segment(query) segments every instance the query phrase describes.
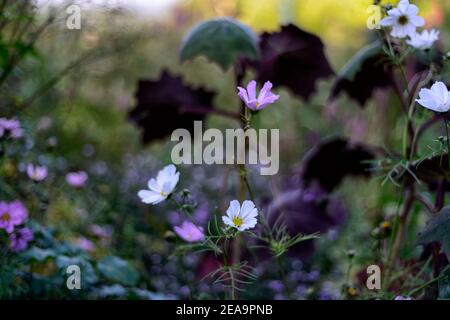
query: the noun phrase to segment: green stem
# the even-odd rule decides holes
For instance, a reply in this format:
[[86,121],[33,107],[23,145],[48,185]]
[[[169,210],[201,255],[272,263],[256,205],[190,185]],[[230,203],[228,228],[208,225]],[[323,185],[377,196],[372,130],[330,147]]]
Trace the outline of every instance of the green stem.
[[419,287],[410,291],[408,294],[409,298],[410,297],[424,289],[428,286],[443,278],[447,276],[445,273],[437,277],[433,279],[432,279]]
[[445,117],[444,119],[444,123],[446,131],[446,135],[447,151],[448,165],[450,169],[450,145],[449,132],[448,121]]

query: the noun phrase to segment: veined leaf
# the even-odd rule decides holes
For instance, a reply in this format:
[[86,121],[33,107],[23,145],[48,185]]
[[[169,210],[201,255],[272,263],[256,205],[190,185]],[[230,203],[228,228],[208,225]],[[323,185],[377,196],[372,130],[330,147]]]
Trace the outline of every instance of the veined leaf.
[[181,48],[180,57],[182,62],[200,56],[204,56],[216,63],[225,70],[231,65],[240,57],[245,57],[251,59],[257,59],[259,55],[258,42],[257,37],[250,28],[230,18],[221,18],[217,19],[211,20],[202,23],[194,27],[188,34],[184,40]]

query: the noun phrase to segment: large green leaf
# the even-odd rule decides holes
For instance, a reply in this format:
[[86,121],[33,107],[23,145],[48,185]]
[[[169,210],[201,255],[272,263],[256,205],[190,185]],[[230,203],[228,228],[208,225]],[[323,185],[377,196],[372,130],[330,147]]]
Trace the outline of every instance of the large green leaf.
[[40,262],[44,261],[48,259],[53,259],[57,256],[56,255],[55,251],[51,249],[42,249],[38,247],[32,247],[23,254],[24,258],[28,260],[29,261],[36,261]]
[[434,242],[439,242],[448,258],[450,255],[450,206],[448,206],[443,208],[440,212],[431,218],[424,229],[421,233],[418,238],[417,243],[421,245],[425,245]]
[[225,70],[231,65],[240,57],[246,57],[252,59],[257,59],[259,55],[258,42],[256,34],[251,29],[237,21],[229,18],[220,18],[201,23],[193,28],[187,35],[183,42],[180,53],[181,61],[189,60],[201,55],[218,64]]
[[118,257],[114,256],[108,256],[103,259],[99,262],[97,267],[101,274],[113,282],[117,282],[124,285],[133,286],[137,284],[139,276],[136,270],[126,261]]
[[390,71],[392,67],[386,63],[386,55],[380,42],[376,41],[362,49],[341,69],[332,90],[331,98],[335,98],[344,92],[350,97],[358,102],[361,107],[365,106],[366,102],[370,99],[377,88],[384,88],[390,85]]
[[366,46],[356,53],[344,66],[339,73],[339,78],[344,78],[353,81],[357,73],[362,69],[363,63],[367,60],[375,57],[383,52],[381,44],[379,41],[376,41]]
[[67,271],[68,266],[77,265],[80,269],[81,280],[81,284],[82,288],[87,288],[96,283],[98,279],[96,272],[90,261],[89,261],[83,257],[79,256],[71,257],[63,255],[59,255],[56,260],[56,264],[60,270],[60,272],[64,278],[68,276]]

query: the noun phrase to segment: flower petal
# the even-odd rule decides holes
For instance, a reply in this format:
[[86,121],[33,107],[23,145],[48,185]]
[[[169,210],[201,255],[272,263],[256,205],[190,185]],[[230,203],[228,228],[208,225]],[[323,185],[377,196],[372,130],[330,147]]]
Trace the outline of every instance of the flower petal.
[[138,195],[144,203],[149,204],[156,204],[164,200],[166,198],[157,193],[153,192],[155,191],[146,190],[142,190],[138,192]]
[[255,207],[254,202],[250,200],[244,200],[241,207],[240,213],[239,215],[243,218],[252,211]]
[[256,81],[253,80],[248,83],[247,88],[248,99],[251,100],[256,100]]
[[416,27],[420,27],[424,26],[425,22],[425,21],[422,17],[418,16],[410,16],[409,19],[412,25],[414,25]]
[[229,218],[232,219],[235,217],[239,215],[240,211],[240,206],[239,201],[236,200],[232,200],[230,203],[229,207],[226,212]]
[[237,88],[239,92],[238,91],[238,96],[240,97],[243,102],[247,104],[249,102],[249,98],[248,97],[247,92],[244,88],[240,87],[237,87]]

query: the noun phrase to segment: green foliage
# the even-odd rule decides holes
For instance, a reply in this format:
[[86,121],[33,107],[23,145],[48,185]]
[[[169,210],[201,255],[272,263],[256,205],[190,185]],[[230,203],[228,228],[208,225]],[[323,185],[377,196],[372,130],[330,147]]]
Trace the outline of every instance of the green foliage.
[[110,281],[117,282],[122,284],[131,286],[136,285],[139,278],[137,271],[126,261],[118,257],[114,256],[108,256],[101,260],[98,264],[98,269],[100,273]]
[[353,81],[357,73],[361,70],[362,66],[365,61],[378,55],[382,52],[382,47],[379,41],[375,41],[358,51],[347,63],[344,67],[340,70],[339,75],[340,78],[344,78],[348,80]]

